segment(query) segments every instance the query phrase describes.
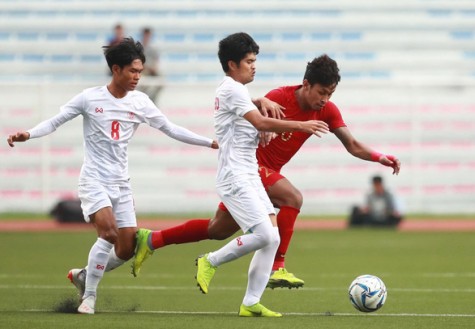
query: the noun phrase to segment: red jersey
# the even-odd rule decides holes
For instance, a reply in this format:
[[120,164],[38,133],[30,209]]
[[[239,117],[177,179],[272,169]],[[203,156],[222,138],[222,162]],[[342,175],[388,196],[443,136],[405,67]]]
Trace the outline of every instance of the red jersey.
[[[286,86],[275,89],[269,92],[265,97],[285,107],[285,120],[298,121],[318,120],[326,122],[329,126],[330,131],[340,127],[345,127],[346,125],[337,106],[329,100],[321,110],[313,110],[303,111],[299,106],[295,94],[296,90],[302,87],[300,84],[296,86]],[[290,160],[312,134],[294,131],[281,133],[275,138],[265,147],[259,146],[256,153],[259,166],[264,166],[279,172],[284,165],[290,161]]]

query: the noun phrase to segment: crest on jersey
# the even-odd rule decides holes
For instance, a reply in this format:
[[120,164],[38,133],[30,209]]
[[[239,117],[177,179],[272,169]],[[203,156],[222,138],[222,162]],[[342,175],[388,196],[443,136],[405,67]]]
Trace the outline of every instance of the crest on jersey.
[[292,136],[292,132],[284,132],[282,133],[281,134],[281,139],[284,141],[289,141]]

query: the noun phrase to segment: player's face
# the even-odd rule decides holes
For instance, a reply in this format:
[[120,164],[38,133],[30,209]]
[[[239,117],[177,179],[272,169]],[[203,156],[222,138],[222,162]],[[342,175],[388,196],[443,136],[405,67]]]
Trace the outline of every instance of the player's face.
[[255,67],[256,59],[256,53],[249,53],[240,61],[239,66],[235,65],[233,67],[233,78],[237,81],[241,82],[242,84],[246,84],[252,82],[254,78],[256,71],[256,65]]
[[115,71],[113,69],[115,83],[122,89],[126,91],[131,91],[135,89],[139,81],[141,76],[141,72],[143,71],[143,64],[140,59],[136,59],[131,64],[124,66],[121,70],[118,66]]
[[303,93],[304,104],[307,109],[317,110],[321,110],[329,100],[336,88],[336,84],[329,86],[323,86],[319,84],[310,85],[307,80],[304,80],[303,85],[303,90],[302,95]]

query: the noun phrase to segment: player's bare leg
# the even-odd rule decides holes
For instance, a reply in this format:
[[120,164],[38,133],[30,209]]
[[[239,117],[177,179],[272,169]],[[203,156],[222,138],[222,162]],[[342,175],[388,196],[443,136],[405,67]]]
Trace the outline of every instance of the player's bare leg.
[[223,240],[228,238],[240,230],[239,225],[235,221],[229,212],[218,207],[218,208],[213,219],[209,222],[208,227],[208,234],[210,239],[215,240]]

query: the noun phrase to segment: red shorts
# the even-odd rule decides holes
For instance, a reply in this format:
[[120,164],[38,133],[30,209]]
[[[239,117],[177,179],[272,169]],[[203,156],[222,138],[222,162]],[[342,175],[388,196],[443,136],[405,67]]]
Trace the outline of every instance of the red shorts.
[[[285,176],[281,175],[280,172],[275,171],[272,169],[263,166],[259,166],[258,171],[260,175],[263,185],[266,190],[271,186],[281,179],[285,178]],[[225,206],[221,201],[218,206],[218,208],[224,211],[228,211],[227,210]]]

